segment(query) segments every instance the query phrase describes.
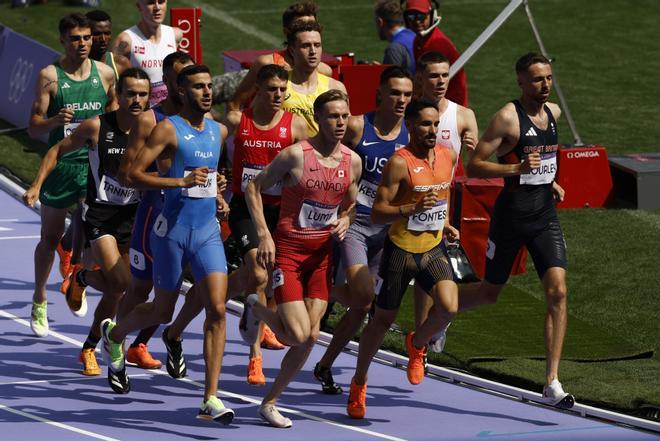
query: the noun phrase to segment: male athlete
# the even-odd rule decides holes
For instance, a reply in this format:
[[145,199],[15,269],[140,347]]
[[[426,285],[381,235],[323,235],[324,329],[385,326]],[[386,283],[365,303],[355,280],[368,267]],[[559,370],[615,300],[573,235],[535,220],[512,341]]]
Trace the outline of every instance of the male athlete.
[[356,334],[371,306],[375,291],[374,282],[380,262],[388,225],[374,224],[371,220],[371,210],[384,165],[396,150],[408,144],[408,132],[403,121],[405,110],[413,95],[413,82],[409,74],[400,66],[390,66],[381,73],[377,98],[378,106],[374,112],[349,118],[344,144],[352,148],[361,158],[363,167],[358,187],[356,216],[340,246],[342,271],[338,274],[336,284],[345,276],[347,284],[333,288],[333,297],[349,308],[334,330],[332,339],[325,353],[314,369],[314,375],[321,382],[323,392],[327,394],[339,394],[343,390],[334,382],[331,372],[332,364],[350,339]]
[[[165,199],[162,211],[156,220],[152,231],[151,244],[155,258],[153,264],[155,301],[139,305],[115,325],[110,319],[101,324],[104,343],[104,355],[108,360],[109,380],[115,392],[126,393],[131,389],[125,368],[123,341],[128,332],[171,320],[183,277],[184,266],[189,262],[196,282],[196,291],[201,292],[206,311],[204,330],[205,390],[198,418],[229,424],[235,415],[216,396],[225,343],[225,298],[227,286],[227,266],[216,215],[217,181],[217,168],[222,143],[228,134],[225,127],[205,117],[212,105],[212,81],[209,69],[204,64],[185,67],[178,75],[179,90],[183,97],[183,107],[178,115],[171,116],[157,124],[128,174],[140,188],[164,188]],[[147,168],[157,159],[159,176],[148,172]]]
[[457,154],[452,150],[436,145],[436,139],[439,116],[436,102],[421,99],[412,101],[406,109],[405,120],[410,136],[410,144],[394,153],[384,168],[372,210],[372,219],[374,223],[391,224],[385,242],[379,275],[382,280],[376,299],[375,315],[361,335],[356,371],[351,383],[347,411],[350,418],[363,419],[366,411],[367,372],[372,359],[382,342],[383,338],[396,316],[409,283],[412,277],[433,300],[433,305],[426,320],[414,331],[407,334],[405,341],[409,357],[407,376],[410,384],[419,384],[424,376],[425,346],[441,326],[441,322],[454,316],[458,307],[458,289],[453,280],[453,273],[443,250],[442,242],[444,235],[453,240],[458,238],[458,231],[447,223],[448,201],[453,166]]
[[85,292],[88,285],[102,292],[103,296],[97,306],[89,335],[84,343],[79,357],[84,366],[82,373],[89,376],[100,375],[101,371],[95,358],[95,349],[100,339],[99,328],[101,321],[116,314],[118,302],[129,284],[130,274],[126,259],[139,195],[134,189],[126,187],[119,183],[117,177],[120,161],[126,147],[129,132],[140,114],[146,109],[150,90],[150,80],[145,71],[130,67],[122,73],[116,87],[119,100],[119,110],[85,120],[72,134],[51,148],[42,162],[42,170],[47,174],[55,168],[58,157],[89,146],[89,166],[86,197],[83,207],[83,225],[96,263],[100,264],[100,269],[91,271],[75,266],[66,294],[67,301],[76,311],[86,308]]
[[92,45],[89,57],[94,60],[101,61],[113,69],[116,78],[118,79],[120,73],[131,66],[130,61],[126,58],[122,56],[116,56],[110,51],[108,51],[112,36],[112,23],[110,15],[101,10],[93,10],[85,14],[90,23],[92,34]]
[[[275,313],[260,302],[257,293],[247,296],[242,320],[247,327],[241,333],[246,342],[253,343],[257,337],[259,320],[266,322],[280,339],[291,346],[284,358],[278,375],[259,408],[260,414],[270,425],[281,428],[291,427],[291,420],[281,415],[275,406],[277,399],[305,362],[320,333],[320,321],[326,309],[330,285],[333,237],[340,241],[344,239],[350,223],[349,213],[354,207],[361,167],[360,157],[341,143],[346,130],[349,113],[348,98],[344,92],[332,90],[319,95],[314,104],[314,114],[320,130],[315,137],[290,146],[279,153],[275,158],[247,187],[246,202],[256,226],[259,239],[257,262],[267,268],[273,268],[272,277],[278,309]],[[280,182],[282,186],[280,214],[275,236],[277,249],[264,214],[262,194]]]
[[[113,110],[115,105],[114,72],[105,64],[89,59],[92,37],[89,23],[86,17],[80,14],[70,14],[61,19],[59,25],[60,41],[64,48],[64,53],[57,61],[41,70],[36,85],[36,97],[32,107],[28,131],[31,137],[37,137],[49,133],[48,145],[52,146],[70,134],[85,119]],[[35,285],[31,318],[31,328],[35,335],[45,337],[48,333],[46,285],[54,259],[54,253],[63,236],[67,208],[79,202],[84,198],[87,181],[88,154],[84,148],[63,156],[51,174],[38,173],[32,186],[24,196],[25,203],[33,206],[38,196],[41,203],[41,238],[35,249],[34,259],[35,275]],[[61,253],[60,273],[66,279],[70,270],[67,260],[71,258],[76,263],[83,246],[83,235],[80,211],[73,215],[71,246],[75,253]],[[83,315],[84,310],[75,309],[75,305],[69,304],[74,314]],[[41,192],[35,192],[34,188],[39,188]]]
[[[558,105],[548,102],[553,82],[552,70],[548,58],[536,53],[527,53],[516,62],[517,81],[522,93],[520,99],[508,103],[495,114],[478,144],[468,167],[468,175],[483,178],[504,177],[505,185],[496,202],[489,231],[485,278],[478,291],[469,295],[461,293],[460,310],[468,309],[483,304],[495,303],[509,276],[515,258],[521,246],[527,247],[543,285],[547,304],[545,327],[546,359],[546,374],[543,400],[554,407],[571,408],[574,404],[574,397],[564,391],[557,378],[567,323],[566,252],[564,239],[555,208],[555,201],[564,199],[564,191],[556,182],[558,139],[556,122],[562,113]],[[493,154],[497,156],[497,163],[488,161]]]
[[162,67],[164,58],[169,54],[176,51],[177,47],[183,36],[181,29],[172,27],[162,24],[167,14],[167,0],[137,0],[136,4],[140,14],[140,20],[138,24],[120,33],[113,45],[112,51],[116,56],[120,55],[130,60],[131,65],[144,69],[150,76],[152,83],[152,94],[150,98],[150,105],[155,105],[167,98],[167,88],[162,79]]

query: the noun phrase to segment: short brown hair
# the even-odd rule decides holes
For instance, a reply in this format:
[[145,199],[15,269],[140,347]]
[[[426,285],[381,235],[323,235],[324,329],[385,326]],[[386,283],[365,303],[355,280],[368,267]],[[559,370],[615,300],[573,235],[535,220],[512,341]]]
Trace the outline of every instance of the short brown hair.
[[336,101],[344,101],[349,105],[349,99],[348,95],[344,92],[340,90],[336,89],[331,89],[318,96],[315,100],[313,105],[313,109],[315,114],[319,114],[323,108],[323,106],[329,102]]
[[89,19],[84,15],[80,13],[73,13],[65,16],[60,20],[59,25],[59,30],[60,36],[64,36],[67,32],[77,27],[82,28],[90,28]]
[[295,20],[301,17],[312,16],[316,19],[318,10],[317,6],[314,2],[310,1],[305,2],[292,4],[286,8],[282,16],[282,23],[284,28],[288,29]]
[[287,33],[287,45],[291,46],[295,43],[296,39],[298,33],[307,32],[317,32],[321,35],[322,29],[318,22],[294,21]]
[[446,63],[450,64],[448,58],[443,54],[439,52],[425,52],[417,61],[417,71],[421,72],[425,71],[428,66],[432,64]]
[[397,25],[403,25],[404,23],[403,12],[399,1],[395,0],[378,0],[374,7],[374,12],[377,17],[382,19],[388,26]]
[[525,71],[532,65],[537,63],[546,64],[551,64],[549,59],[543,55],[539,53],[533,52],[529,52],[518,59],[515,66],[516,73],[520,73]]

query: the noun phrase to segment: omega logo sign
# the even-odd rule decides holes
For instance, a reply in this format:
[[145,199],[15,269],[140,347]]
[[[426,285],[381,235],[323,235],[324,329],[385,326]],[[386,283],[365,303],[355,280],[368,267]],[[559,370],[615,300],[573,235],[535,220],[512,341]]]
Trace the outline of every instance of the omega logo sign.
[[599,157],[599,152],[594,150],[587,150],[589,151],[571,152],[567,152],[566,156],[567,158],[568,159],[574,159],[591,158],[595,158]]
[[34,68],[34,64],[20,57],[16,61],[12,69],[10,74],[8,94],[8,99],[10,103],[17,104],[21,99],[25,91],[29,85]]
[[183,19],[179,19],[176,26],[180,28],[184,35],[179,44],[179,49],[188,54],[191,43],[187,35],[192,30],[192,26],[189,20]]

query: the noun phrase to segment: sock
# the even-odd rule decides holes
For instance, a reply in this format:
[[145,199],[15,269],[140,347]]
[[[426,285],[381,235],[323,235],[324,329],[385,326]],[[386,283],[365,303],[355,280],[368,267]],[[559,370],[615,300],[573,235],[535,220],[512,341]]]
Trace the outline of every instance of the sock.
[[76,274],[76,280],[80,286],[86,287],[88,284],[85,277],[87,270],[83,270],[85,269],[81,270]]
[[85,349],[96,348],[101,338],[102,337],[96,337],[91,331],[83,345],[83,349]]
[[137,336],[134,341],[130,346],[132,348],[136,347],[140,344],[144,344],[146,345],[157,329],[159,325],[154,325],[154,326],[141,330]]

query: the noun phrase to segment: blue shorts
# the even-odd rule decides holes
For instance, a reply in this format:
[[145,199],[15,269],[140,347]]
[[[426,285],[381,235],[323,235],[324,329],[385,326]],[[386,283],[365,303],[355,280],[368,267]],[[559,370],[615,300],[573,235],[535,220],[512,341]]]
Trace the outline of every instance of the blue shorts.
[[155,205],[146,200],[142,200],[138,206],[132,233],[129,253],[131,274],[134,278],[142,280],[151,281],[153,277],[153,271],[152,267],[153,263],[152,253],[150,243],[150,236],[155,220],[160,213],[162,207],[161,204]]
[[155,257],[153,264],[153,278],[155,287],[169,291],[179,291],[183,278],[183,269],[189,262],[196,282],[200,281],[212,273],[216,272],[227,273],[227,264],[219,226],[215,218],[202,227],[194,228],[178,223],[169,226],[166,218],[161,213],[155,221],[151,234],[151,248]]

